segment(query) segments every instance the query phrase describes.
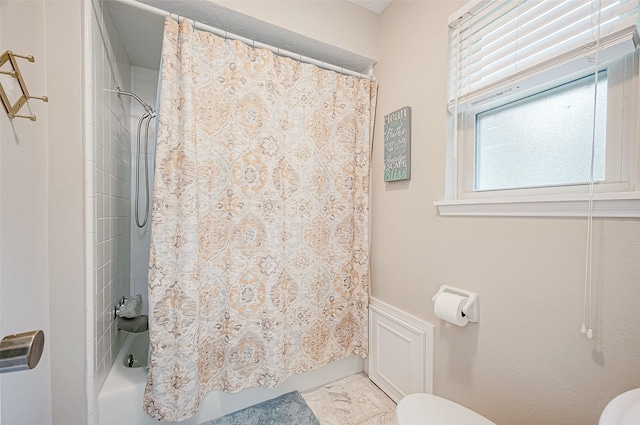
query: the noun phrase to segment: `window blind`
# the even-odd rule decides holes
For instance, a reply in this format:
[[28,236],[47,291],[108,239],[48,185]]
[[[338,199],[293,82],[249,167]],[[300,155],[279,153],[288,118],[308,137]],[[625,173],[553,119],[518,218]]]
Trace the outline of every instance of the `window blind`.
[[639,0],[491,0],[472,2],[450,18],[449,83],[449,107],[477,104],[520,87],[527,80],[540,82],[558,75],[566,75],[594,66],[596,49],[598,53],[598,63],[604,63],[635,50],[640,43],[638,32],[639,14]]

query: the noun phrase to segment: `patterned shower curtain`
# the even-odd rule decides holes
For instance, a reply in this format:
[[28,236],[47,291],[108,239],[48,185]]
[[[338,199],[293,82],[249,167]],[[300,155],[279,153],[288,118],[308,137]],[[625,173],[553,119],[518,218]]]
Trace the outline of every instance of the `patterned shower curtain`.
[[149,279],[150,369],[143,406],[150,416],[163,421],[179,421],[191,417],[208,390],[235,392],[251,387],[273,387],[295,373],[308,371],[352,354],[367,356],[369,261],[369,162],[377,86],[374,82],[335,73],[194,29],[187,19],[180,24],[167,17],[164,36]]

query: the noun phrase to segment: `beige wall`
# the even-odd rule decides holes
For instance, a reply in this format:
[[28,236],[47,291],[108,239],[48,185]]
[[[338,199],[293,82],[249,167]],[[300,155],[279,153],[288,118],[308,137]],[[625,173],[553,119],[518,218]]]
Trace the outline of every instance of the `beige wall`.
[[[45,345],[42,358],[34,370],[0,375],[0,384],[2,388],[0,421],[4,424],[18,424],[22,423],[47,425],[51,423],[51,345],[49,319],[49,293],[47,231],[47,160],[48,156],[47,119],[50,105],[37,101],[30,101],[31,112],[37,116],[37,122],[19,118],[10,120],[5,112],[4,107],[0,107],[0,337],[40,329],[45,333]],[[35,64],[19,58],[18,63],[29,91],[36,96],[45,95],[47,88],[47,61],[44,36],[41,31],[45,21],[43,2],[1,1],[0,6],[0,54],[7,50],[35,56]],[[20,89],[11,91],[10,77],[1,79],[12,100],[16,100]],[[24,106],[19,114],[30,114],[28,107]]]
[[249,0],[245,1],[229,0],[214,0],[217,4],[313,39],[326,43],[374,60],[378,59],[378,51],[376,42],[378,15],[345,0],[305,1],[277,0]]
[[86,423],[87,411],[85,366],[86,368],[84,265],[84,189],[83,154],[82,17],[82,2],[49,0],[45,2],[45,32],[47,59],[47,94],[50,100],[47,106],[48,114],[48,195],[49,263],[52,378],[52,421],[54,425]]
[[[640,298],[640,220],[594,219],[594,299],[595,305],[594,340],[589,340],[581,335],[586,224],[585,219],[469,218],[440,217],[432,202],[444,199],[447,42],[447,16],[461,6],[461,1],[419,1],[395,1],[381,14],[379,32],[379,62],[375,70],[380,85],[372,170],[372,295],[436,325],[434,392],[476,410],[498,424],[595,424],[608,400],[626,390],[640,386],[640,328],[637,324],[637,305]],[[382,116],[405,105],[412,106],[412,179],[407,182],[383,183]],[[481,301],[480,322],[461,328],[441,322],[434,316],[431,298],[442,283],[478,291]]]
[[[81,424],[86,422],[84,320],[83,223],[82,124],[81,31],[80,20],[82,3],[78,1],[0,1],[2,50],[11,49],[17,53],[34,55],[35,63],[19,60],[29,92],[35,96],[47,95],[50,102],[29,101],[31,112],[38,116],[35,122],[23,119],[9,120],[2,109],[0,113],[1,142],[0,191],[1,283],[2,295],[0,309],[2,335],[39,329],[45,331],[45,350],[39,365],[31,371],[2,375],[2,422],[9,424]],[[30,113],[27,106],[21,112]]]

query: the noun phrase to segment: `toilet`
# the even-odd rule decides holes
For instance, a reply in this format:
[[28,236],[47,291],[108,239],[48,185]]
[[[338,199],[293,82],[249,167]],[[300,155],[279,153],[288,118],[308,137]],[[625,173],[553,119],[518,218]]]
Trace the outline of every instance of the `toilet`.
[[600,425],[636,425],[640,423],[640,388],[636,388],[621,394],[616,397],[608,403],[602,413],[598,423]]
[[396,410],[397,425],[497,425],[475,412],[463,406],[446,399],[431,394],[421,393],[415,393],[404,397],[398,404]]

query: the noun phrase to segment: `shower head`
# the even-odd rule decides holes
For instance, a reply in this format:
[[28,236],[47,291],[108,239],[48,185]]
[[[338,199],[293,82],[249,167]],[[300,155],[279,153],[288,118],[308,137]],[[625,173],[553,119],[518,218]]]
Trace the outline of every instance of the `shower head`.
[[118,96],[123,95],[131,96],[141,104],[145,110],[148,115],[152,116],[156,113],[155,112],[150,106],[134,93],[122,90],[118,87],[117,90],[110,90],[118,94]]

